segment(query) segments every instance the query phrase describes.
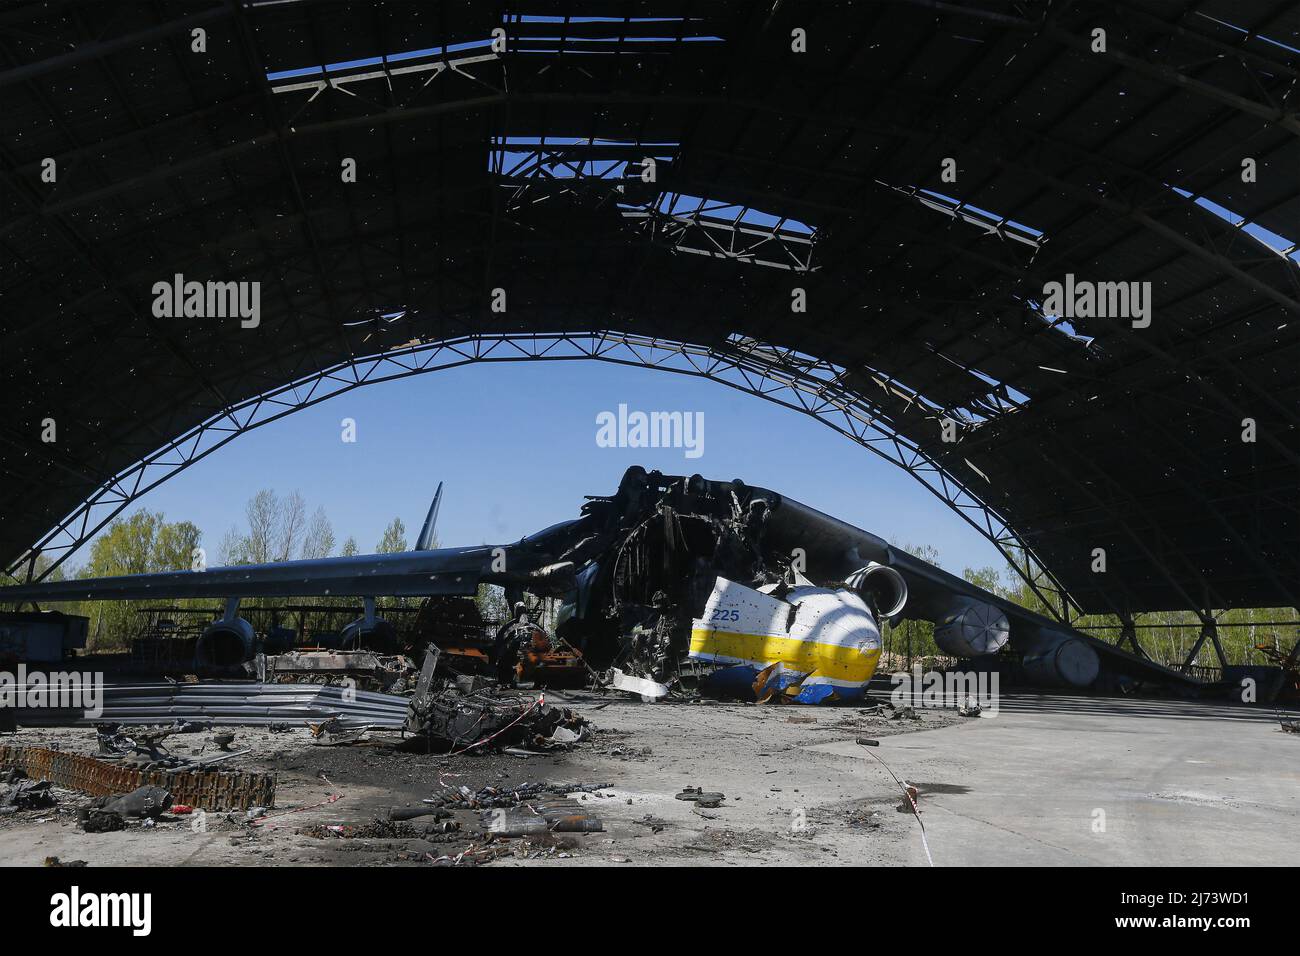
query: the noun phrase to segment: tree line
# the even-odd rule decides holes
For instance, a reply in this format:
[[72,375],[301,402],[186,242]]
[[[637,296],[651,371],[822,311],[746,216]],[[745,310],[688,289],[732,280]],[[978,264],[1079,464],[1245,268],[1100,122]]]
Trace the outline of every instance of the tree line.
[[[322,506],[308,514],[307,504],[298,490],[283,496],[264,488],[246,502],[244,527],[232,525],[221,538],[214,561],[208,561],[200,529],[189,521],[168,522],[163,513],[144,510],[113,520],[93,542],[85,564],[69,573],[56,568],[49,580],[101,577],[352,555],[360,553],[356,539],[350,535],[339,546],[335,529]],[[1292,608],[1260,608],[1227,610],[1218,614],[1220,642],[1230,663],[1268,663],[1260,644],[1287,653],[1300,637],[1300,628],[1267,623],[1293,619]],[[1170,666],[1180,665],[1200,636],[1201,622],[1193,611],[1173,611],[1138,614],[1138,639],[1153,659]],[[139,610],[158,606],[158,601],[66,603],[60,609],[90,618],[91,650],[127,648],[146,622]],[[906,666],[914,661],[929,662],[945,657],[934,642],[932,623],[906,620],[895,627],[882,626],[886,666]],[[1030,610],[1052,617],[1049,610],[1013,567],[964,568],[963,579]],[[1113,644],[1120,636],[1118,617],[1094,614],[1072,622],[1076,627]],[[359,604],[358,598],[326,597],[294,602],[280,598],[244,599],[240,607],[270,609],[296,603],[343,607]],[[406,526],[400,517],[393,518],[374,547],[375,553],[399,553],[409,550]],[[510,615],[501,589],[484,585],[476,600],[486,621]],[[941,564],[936,547],[895,542],[891,544],[934,565]],[[168,606],[210,611],[215,603],[209,599],[172,600]],[[1196,663],[1213,667],[1219,664],[1210,641],[1204,642]],[[379,607],[408,606],[409,598],[379,598]],[[43,555],[38,561],[38,572],[50,564]]]
[[[1266,664],[1271,661],[1261,645],[1286,655],[1300,638],[1300,627],[1270,623],[1297,619],[1292,608],[1250,608],[1216,612],[1219,639],[1229,664]],[[1181,666],[1201,635],[1202,622],[1194,611],[1165,611],[1134,614],[1137,638],[1149,657],[1171,668]],[[882,635],[886,660],[903,668],[910,661],[932,662],[945,656],[934,642],[932,623],[908,620],[895,627],[884,626]],[[1054,614],[1014,568],[1008,565],[1001,571],[991,566],[964,569],[961,575],[966,581],[1050,619]],[[1114,645],[1120,637],[1121,620],[1116,615],[1087,615],[1070,622],[1074,627]],[[930,563],[940,565],[938,550],[929,545],[915,545],[891,541],[892,545]],[[1211,642],[1207,639],[1199,650],[1195,664],[1216,669],[1220,664]],[[1121,648],[1132,652],[1133,648],[1126,642]]]
[[[144,509],[110,522],[91,544],[86,563],[70,571],[58,567],[48,579],[91,578],[185,570],[201,571],[209,566],[246,565],[359,554],[357,540],[349,535],[339,547],[335,530],[323,507],[318,507],[308,515],[306,502],[298,490],[283,496],[268,488],[254,494],[246,503],[244,528],[233,524],[222,537],[214,557],[206,552],[201,530],[190,521],[167,522],[164,513]],[[122,650],[148,625],[148,616],[139,612],[162,605],[190,610],[211,610],[213,599],[158,599],[146,601],[69,602],[58,605],[65,613],[85,615],[90,621],[90,651]],[[397,516],[387,526],[375,547],[375,553],[396,553],[409,550],[405,523]],[[292,602],[279,597],[241,600],[241,608],[275,609]],[[360,603],[358,598],[322,598],[297,603],[344,607]],[[38,573],[50,564],[43,556],[37,566]],[[388,599],[382,606],[399,604],[401,599]]]

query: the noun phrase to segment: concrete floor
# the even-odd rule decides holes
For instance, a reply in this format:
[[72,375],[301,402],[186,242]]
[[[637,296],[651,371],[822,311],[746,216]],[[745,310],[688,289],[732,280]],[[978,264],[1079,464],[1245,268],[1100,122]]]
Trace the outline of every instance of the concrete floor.
[[[1198,703],[1004,695],[998,717],[898,739],[879,749],[896,772],[912,781],[944,780],[964,787],[964,792],[936,793],[923,798],[929,841],[938,865],[1295,865],[1300,847],[1300,736],[1282,733],[1272,710]],[[811,748],[834,760],[863,760],[861,749],[850,743],[830,742]]]
[[[562,857],[500,859],[492,865],[729,865],[926,864],[917,821],[900,807],[899,789],[872,753],[921,791],[920,804],[935,865],[1293,865],[1300,851],[1300,736],[1282,733],[1271,709],[1196,703],[1003,694],[999,715],[962,720],[949,711],[927,711],[919,724],[868,716],[857,708],[637,703],[618,696],[572,700],[602,731],[572,753],[526,759],[399,754],[384,747],[315,748],[301,735],[243,731],[240,744],[255,750],[245,767],[275,769],[281,776],[276,812],[304,808],[260,829],[232,822],[214,832],[194,834],[183,821],[146,831],[84,835],[65,814],[7,820],[0,828],[0,863],[37,865],[48,854],[103,865],[370,865],[417,864],[449,850],[417,840],[320,840],[302,832],[318,824],[364,823],[448,785],[508,785],[541,780],[611,784],[601,795],[584,797],[605,823],[605,832],[564,838]],[[22,731],[15,743],[85,746],[86,730]],[[673,797],[686,785],[721,791],[728,797],[720,808],[703,810]],[[869,750],[854,743],[855,736],[879,738],[881,746]],[[471,813],[461,823],[468,835],[479,825]],[[343,795],[336,803],[316,807],[332,791]]]

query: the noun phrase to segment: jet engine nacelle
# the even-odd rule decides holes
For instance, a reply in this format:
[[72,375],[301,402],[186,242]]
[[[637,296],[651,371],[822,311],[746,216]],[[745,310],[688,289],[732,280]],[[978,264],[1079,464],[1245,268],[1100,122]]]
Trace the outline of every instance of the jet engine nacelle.
[[995,606],[986,602],[967,600],[954,604],[935,622],[934,633],[935,644],[945,653],[958,657],[971,657],[996,653],[1008,641],[1010,633],[1009,623],[1005,614]]
[[255,649],[255,633],[251,624],[243,618],[233,617],[218,620],[209,625],[201,634],[196,644],[195,653],[196,664],[201,667],[232,667],[251,659]]
[[1036,683],[1052,686],[1086,688],[1096,680],[1100,670],[1100,660],[1095,649],[1082,639],[1057,631],[1041,629],[1025,644],[1022,664],[1027,676]]
[[908,588],[905,580],[899,572],[891,567],[873,562],[846,578],[846,585],[858,593],[873,611],[879,620],[891,618],[902,611],[908,599]]
[[382,618],[376,617],[368,621],[363,616],[345,625],[340,634],[340,645],[345,650],[371,649],[383,652],[392,650],[396,645],[396,632],[392,625]]

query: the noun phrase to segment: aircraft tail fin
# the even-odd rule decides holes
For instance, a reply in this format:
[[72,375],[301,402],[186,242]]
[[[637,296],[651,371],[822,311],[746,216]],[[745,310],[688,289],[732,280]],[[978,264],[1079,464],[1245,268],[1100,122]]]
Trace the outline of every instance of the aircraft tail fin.
[[435,530],[442,495],[443,483],[439,482],[425,521],[414,549],[418,551],[432,550]]

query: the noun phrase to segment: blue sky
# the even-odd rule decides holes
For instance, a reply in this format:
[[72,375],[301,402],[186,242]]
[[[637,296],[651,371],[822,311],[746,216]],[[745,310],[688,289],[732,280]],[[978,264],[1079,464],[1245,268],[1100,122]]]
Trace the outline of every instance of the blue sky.
[[[771,488],[892,540],[935,545],[947,569],[1004,564],[994,548],[906,473],[808,417],[715,383],[662,372],[577,361],[469,366],[358,389],[245,434],[145,496],[134,507],[164,512],[168,520],[190,519],[203,530],[203,542],[213,560],[222,535],[233,524],[243,527],[244,503],[260,488],[302,492],[309,510],[324,506],[340,544],[352,534],[363,552],[372,550],[390,519],[401,516],[413,541],[438,481],[446,482],[438,530],[443,545],[505,542],[577,514],[585,494],[611,494],[628,465],[720,479],[739,478]],[[632,409],[704,412],[704,455],[688,460],[681,449],[604,449],[596,444],[597,413],[616,410],[620,402]],[[342,442],[340,422],[345,416],[356,420],[357,442]]]

